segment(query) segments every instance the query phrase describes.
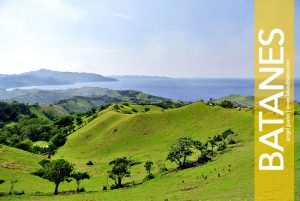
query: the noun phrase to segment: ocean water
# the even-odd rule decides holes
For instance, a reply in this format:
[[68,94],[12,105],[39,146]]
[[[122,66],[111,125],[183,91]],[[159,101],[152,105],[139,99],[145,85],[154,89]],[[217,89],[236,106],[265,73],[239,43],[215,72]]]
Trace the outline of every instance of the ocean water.
[[[85,86],[101,87],[106,88],[117,90],[136,90],[151,94],[153,95],[160,96],[176,100],[189,101],[203,100],[207,100],[210,98],[217,98],[233,94],[250,95],[254,95],[254,84],[252,79],[231,79],[209,78],[197,78],[193,79],[181,78],[174,78],[170,79],[166,78],[142,78],[136,78],[116,77],[120,81],[112,82],[93,82],[77,83],[70,85],[53,85],[41,86],[23,87],[18,89],[31,89],[35,88],[47,90],[61,89],[78,88]],[[300,80],[295,80],[295,100],[300,101]]]

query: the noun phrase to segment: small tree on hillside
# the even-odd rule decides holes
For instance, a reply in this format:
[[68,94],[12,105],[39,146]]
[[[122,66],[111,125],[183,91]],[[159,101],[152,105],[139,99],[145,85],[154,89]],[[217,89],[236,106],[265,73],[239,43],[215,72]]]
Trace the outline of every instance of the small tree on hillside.
[[51,141],[47,147],[44,147],[44,154],[48,156],[46,157],[49,159],[51,159],[52,156],[56,153],[57,149],[57,148]]
[[217,144],[215,140],[210,138],[209,136],[208,142],[210,143],[211,148],[210,153],[211,151],[211,156],[215,155],[214,154],[214,147],[218,145]]
[[146,161],[144,166],[146,170],[148,175],[152,174],[151,173],[152,168],[153,164],[153,162],[151,161]]
[[116,187],[122,187],[122,181],[124,177],[129,177],[131,176],[130,167],[137,164],[135,161],[125,158],[127,157],[123,157],[121,158],[117,158],[108,163],[112,166],[112,168],[109,172],[108,170],[109,178],[114,179]]
[[52,160],[54,161],[39,163],[44,166],[43,167],[35,172],[33,174],[41,177],[55,183],[55,186],[54,195],[58,195],[58,188],[60,183],[65,181],[69,181],[70,176],[71,178],[71,173],[73,172],[74,168],[73,164],[72,164],[67,161],[63,159],[58,159],[56,160]]
[[200,151],[201,154],[198,157],[198,162],[202,164],[203,164],[211,160],[212,159],[208,156],[211,152],[212,151],[208,149],[208,142],[204,143],[204,144],[200,141],[199,140],[195,140],[194,143],[195,148]]
[[14,187],[18,181],[19,180],[12,180],[10,183],[10,188],[9,195],[11,195],[14,188]]
[[77,188],[76,190],[78,194],[80,191],[80,187],[79,189],[81,181],[85,179],[90,179],[90,175],[86,172],[74,172],[76,173],[72,173],[71,176],[71,177],[75,179],[77,184]]
[[180,167],[178,168],[183,168],[187,166],[187,159],[189,155],[190,157],[193,153],[192,149],[194,145],[194,142],[192,138],[190,137],[182,137],[178,139],[177,142],[171,145],[169,152],[166,159],[172,162],[174,162]]
[[0,184],[6,183],[5,182],[5,180],[0,179]]

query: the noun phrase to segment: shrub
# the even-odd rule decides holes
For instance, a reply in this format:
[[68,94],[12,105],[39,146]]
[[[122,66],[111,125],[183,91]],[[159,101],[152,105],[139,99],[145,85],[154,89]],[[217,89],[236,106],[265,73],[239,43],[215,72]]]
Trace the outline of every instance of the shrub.
[[226,147],[226,143],[222,143],[218,145],[218,150],[217,148],[218,151],[222,151],[226,149],[227,145]]
[[94,164],[91,160],[87,162],[86,165],[90,165],[88,166],[94,165]]
[[65,135],[61,133],[59,133],[57,134],[51,138],[50,142],[55,146],[58,147],[60,147],[64,145],[67,139]]
[[16,195],[21,195],[25,194],[24,190],[14,190],[16,191],[12,191],[11,194]]
[[229,139],[228,144],[236,144],[236,141],[233,139]]
[[226,100],[222,100],[224,101],[221,101],[218,105],[224,108],[234,108],[234,103],[230,101]]
[[144,107],[144,112],[146,112],[150,111],[150,108],[146,107],[145,109]]
[[157,161],[157,166],[160,173],[163,173],[168,171],[168,170],[165,165],[162,161]]
[[155,178],[154,174],[151,173],[147,175],[144,179],[144,181],[147,181],[152,179]]

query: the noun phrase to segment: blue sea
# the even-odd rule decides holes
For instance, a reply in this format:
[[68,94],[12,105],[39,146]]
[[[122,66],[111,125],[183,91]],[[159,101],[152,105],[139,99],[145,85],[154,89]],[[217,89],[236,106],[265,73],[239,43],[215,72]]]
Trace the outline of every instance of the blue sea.
[[[160,96],[176,100],[189,101],[203,100],[207,100],[210,98],[217,98],[233,94],[250,95],[254,95],[254,84],[252,79],[239,79],[203,78],[183,78],[145,77],[136,78],[120,77],[116,78],[120,81],[110,82],[93,82],[77,83],[70,85],[53,85],[41,86],[23,87],[18,89],[30,89],[35,88],[47,90],[61,89],[78,88],[85,86],[101,87],[106,88],[117,90],[136,90],[153,95]],[[295,80],[295,100],[300,101],[300,80]]]

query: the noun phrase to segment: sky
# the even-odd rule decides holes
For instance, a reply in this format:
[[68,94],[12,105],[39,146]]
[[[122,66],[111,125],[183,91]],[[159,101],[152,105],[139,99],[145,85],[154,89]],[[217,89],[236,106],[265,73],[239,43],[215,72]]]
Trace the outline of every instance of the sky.
[[[44,68],[63,71],[91,72],[106,75],[155,75],[175,77],[233,77],[248,78],[253,76],[253,1],[243,0],[187,0],[96,0],[0,0],[0,74],[20,73]],[[297,66],[299,62],[299,47],[296,48]],[[296,16],[300,19],[300,14],[296,12]],[[299,8],[299,0],[295,6]],[[300,31],[296,30],[296,34],[300,35]],[[299,37],[295,41],[300,44]]]

